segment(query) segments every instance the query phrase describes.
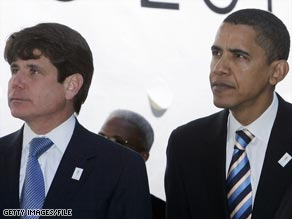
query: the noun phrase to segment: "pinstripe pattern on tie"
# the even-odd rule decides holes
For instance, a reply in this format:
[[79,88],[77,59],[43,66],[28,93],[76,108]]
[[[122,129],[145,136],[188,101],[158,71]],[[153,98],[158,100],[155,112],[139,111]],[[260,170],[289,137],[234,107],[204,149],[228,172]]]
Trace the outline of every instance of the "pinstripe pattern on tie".
[[229,211],[231,219],[246,219],[251,218],[252,208],[252,191],[250,175],[250,166],[248,158],[245,150],[247,146],[254,137],[255,136],[246,129],[244,129],[236,132],[235,143],[233,154],[228,173],[227,180],[227,194]]
[[[53,145],[53,142],[48,138],[41,137],[43,138],[33,138],[30,143],[29,154],[28,158],[25,178],[23,187],[22,192],[20,205],[22,209],[42,209],[43,204],[45,197],[45,188],[43,175],[38,161],[38,158]],[[32,216],[25,216],[21,219],[35,219],[39,217]]]

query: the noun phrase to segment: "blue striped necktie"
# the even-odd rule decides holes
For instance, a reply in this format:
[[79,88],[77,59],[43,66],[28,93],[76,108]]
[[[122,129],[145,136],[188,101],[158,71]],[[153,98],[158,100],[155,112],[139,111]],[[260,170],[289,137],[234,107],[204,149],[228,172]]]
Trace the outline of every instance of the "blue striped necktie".
[[228,173],[227,180],[227,193],[229,213],[231,219],[246,219],[251,218],[252,210],[252,192],[250,172],[250,166],[248,158],[245,150],[247,146],[254,137],[255,136],[246,129],[244,129],[236,132],[236,140],[234,148],[233,154]]
[[[22,192],[20,205],[22,209],[42,209],[45,197],[45,188],[43,175],[38,161],[38,158],[53,145],[53,142],[48,138],[41,137],[43,138],[33,138],[30,144],[29,153],[26,170],[26,173],[23,187]],[[36,219],[39,217],[27,216],[23,216],[22,219]]]

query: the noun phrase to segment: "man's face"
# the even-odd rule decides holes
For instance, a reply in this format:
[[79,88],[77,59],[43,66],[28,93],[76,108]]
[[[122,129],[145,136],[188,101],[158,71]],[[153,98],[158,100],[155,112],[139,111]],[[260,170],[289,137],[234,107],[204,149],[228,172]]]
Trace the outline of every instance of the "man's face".
[[[37,59],[24,60],[18,59],[11,63],[11,77],[8,86],[8,102],[11,112],[14,117],[22,119],[28,123],[43,122],[51,122],[56,121],[64,116],[64,113],[69,109],[66,101],[64,85],[56,81],[58,73],[56,67],[51,63],[49,59],[42,55]],[[36,54],[41,53],[37,50],[34,50]]]
[[254,109],[270,98],[273,91],[273,86],[270,82],[272,71],[271,65],[268,64],[265,52],[256,42],[256,32],[252,27],[245,25],[236,25],[227,23],[223,23],[217,33],[212,49],[212,58],[210,68],[210,80],[211,88],[213,93],[214,103],[217,107],[231,109],[231,111],[240,111],[248,109]]

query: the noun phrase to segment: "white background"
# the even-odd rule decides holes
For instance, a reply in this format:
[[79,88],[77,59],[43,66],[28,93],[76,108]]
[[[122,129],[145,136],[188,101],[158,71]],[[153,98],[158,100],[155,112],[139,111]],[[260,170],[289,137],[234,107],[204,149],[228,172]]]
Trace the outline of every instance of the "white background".
[[[9,34],[28,26],[43,22],[57,22],[65,24],[78,31],[86,38],[93,52],[95,71],[92,84],[88,98],[84,105],[78,118],[81,123],[93,132],[98,132],[103,122],[112,110],[120,108],[133,110],[145,116],[153,126],[155,133],[155,140],[147,165],[151,192],[165,200],[163,184],[166,161],[165,152],[168,138],[172,130],[178,126],[191,120],[210,114],[219,110],[213,106],[208,78],[211,55],[210,48],[219,25],[226,16],[218,14],[209,9],[203,0],[171,0],[167,2],[179,3],[180,10],[157,9],[141,7],[141,0],[77,0],[69,2],[61,2],[54,0],[0,0],[0,52],[2,56],[0,63],[0,137],[20,128],[23,122],[12,117],[7,106],[7,85],[10,75],[9,66],[4,62],[3,53],[5,42]],[[172,95],[172,101],[169,107],[165,112],[158,116],[152,111],[146,91],[159,81],[166,83]],[[285,22],[292,36],[292,0],[286,0],[276,1],[272,0],[272,11]],[[236,6],[232,11],[244,8],[258,8],[268,10],[268,0],[238,0]],[[292,79],[290,73],[285,80],[278,85],[277,90],[286,100],[292,102]],[[218,6],[223,7],[228,6],[231,0],[213,0],[212,2]],[[289,61],[292,69],[291,57]]]

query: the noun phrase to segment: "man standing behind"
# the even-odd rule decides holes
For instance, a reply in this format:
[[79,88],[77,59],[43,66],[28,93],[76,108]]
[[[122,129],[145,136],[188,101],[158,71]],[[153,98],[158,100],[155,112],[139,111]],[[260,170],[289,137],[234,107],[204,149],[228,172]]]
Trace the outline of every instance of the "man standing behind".
[[167,150],[167,165],[165,177],[165,185],[167,204],[167,218],[194,219],[217,219],[239,218],[268,219],[273,218],[286,189],[292,181],[292,161],[288,162],[292,154],[292,137],[290,127],[292,123],[292,105],[284,101],[275,91],[275,85],[285,78],[289,68],[287,61],[290,47],[290,37],[286,27],[277,17],[268,12],[257,9],[243,9],[230,14],[223,22],[218,31],[211,49],[212,53],[212,59],[210,67],[210,82],[215,105],[224,110],[207,117],[193,121],[174,130],[170,137]]
[[93,73],[93,61],[91,51],[86,41],[79,33],[64,25],[53,23],[43,23],[22,30],[11,35],[6,44],[5,57],[11,68],[11,77],[9,81],[8,100],[11,113],[16,118],[22,119],[25,123],[21,129],[0,139],[0,213],[4,214],[3,209],[14,209],[23,208],[29,215],[31,208],[37,217],[28,217],[24,216],[21,218],[37,218],[41,215],[53,214],[52,218],[58,218],[58,216],[50,211],[40,214],[41,209],[66,209],[71,218],[82,219],[98,218],[151,219],[151,204],[146,171],[143,159],[131,151],[118,147],[113,143],[89,131],[79,124],[73,112],[78,113],[87,96]]
[[[124,110],[120,109],[118,110],[114,110],[108,117],[102,126],[99,134],[118,143],[135,151],[141,155],[146,162],[148,160],[150,152],[154,139],[154,132],[150,123],[141,115],[135,112],[128,110]],[[153,219],[165,219],[165,202],[159,198],[151,194],[152,209],[153,215]]]

